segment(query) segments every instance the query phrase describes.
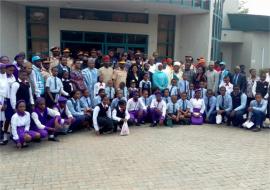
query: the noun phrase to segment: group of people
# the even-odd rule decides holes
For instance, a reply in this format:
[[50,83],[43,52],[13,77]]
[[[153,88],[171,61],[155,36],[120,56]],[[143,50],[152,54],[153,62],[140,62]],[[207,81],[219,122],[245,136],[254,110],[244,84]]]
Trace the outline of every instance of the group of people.
[[257,76],[256,69],[250,69],[247,74],[243,65],[234,67],[234,73],[227,70],[225,61],[219,61],[206,63],[205,59],[201,57],[195,60],[190,56],[186,56],[183,62],[175,61],[170,58],[160,59],[156,51],[149,58],[140,52],[125,52],[117,56],[113,50],[109,51],[108,55],[102,55],[101,51],[93,49],[90,53],[80,51],[73,58],[68,47],[61,52],[60,47],[51,47],[51,57],[43,57],[35,55],[28,60],[23,52],[16,55],[13,60],[6,56],[0,56],[0,123],[1,129],[0,144],[5,146],[10,138],[16,143],[17,148],[26,147],[30,141],[40,142],[44,137],[51,141],[59,141],[56,135],[71,133],[83,128],[93,129],[97,135],[117,132],[126,121],[130,125],[138,126],[149,122],[151,127],[181,125],[202,125],[203,123],[218,124],[224,123],[235,126],[246,127],[243,123],[247,121],[252,122],[251,130],[258,131],[269,121],[270,113],[270,81],[269,70],[262,72]]

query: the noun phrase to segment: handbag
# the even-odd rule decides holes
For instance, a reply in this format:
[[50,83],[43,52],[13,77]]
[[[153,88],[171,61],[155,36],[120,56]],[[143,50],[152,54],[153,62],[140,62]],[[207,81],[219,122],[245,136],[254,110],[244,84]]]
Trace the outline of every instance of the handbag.
[[129,128],[127,122],[124,122],[120,133],[121,136],[125,136],[129,135],[130,131],[129,133]]

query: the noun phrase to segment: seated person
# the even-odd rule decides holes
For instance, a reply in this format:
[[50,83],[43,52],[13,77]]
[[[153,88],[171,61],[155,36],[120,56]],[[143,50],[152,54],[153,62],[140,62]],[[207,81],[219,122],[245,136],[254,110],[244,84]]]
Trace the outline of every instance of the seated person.
[[171,96],[171,98],[172,102],[167,104],[167,109],[166,120],[166,124],[168,125],[175,124],[179,124],[179,111],[178,113],[179,108],[179,104],[177,102],[177,95],[175,95]]
[[245,110],[247,101],[247,97],[246,94],[241,92],[239,86],[234,86],[233,88],[233,92],[231,93],[232,103],[232,111],[230,111],[227,115],[228,118],[227,125],[230,126],[232,121],[233,126],[242,126],[242,125],[244,122],[243,115],[245,114]]
[[255,132],[260,131],[263,126],[263,123],[266,117],[267,101],[263,99],[261,94],[260,93],[256,93],[255,98],[255,100],[252,100],[248,109],[249,115],[248,119],[254,123],[253,130]]
[[129,122],[130,115],[129,114],[127,110],[126,109],[126,101],[122,100],[120,100],[117,107],[112,111],[112,117],[114,124],[114,130],[112,131],[117,132],[117,127],[122,128],[122,126],[124,123],[125,122]]
[[222,121],[225,122],[228,120],[227,117],[227,116],[232,109],[232,99],[230,95],[231,94],[226,93],[226,88],[223,86],[219,88],[220,95],[217,96],[217,100],[216,107],[217,114],[222,116]]
[[205,122],[212,124],[215,124],[216,122],[216,104],[217,100],[212,89],[208,89],[206,95],[206,97],[204,99],[205,105],[205,109],[204,118]]
[[16,147],[19,149],[23,147],[26,147],[28,142],[29,143],[32,140],[39,141],[40,139],[40,133],[30,130],[30,123],[31,121],[29,112],[25,111],[26,109],[26,105],[24,100],[21,100],[17,102],[16,107],[16,113],[12,116],[11,121],[11,130],[12,138],[16,144]]
[[96,135],[105,134],[113,132],[113,121],[111,117],[111,109],[109,105],[109,99],[106,95],[102,97],[102,102],[96,106],[95,107],[93,113],[93,124],[95,129]]
[[71,100],[70,98],[67,102],[67,106],[70,111],[72,115],[75,119],[75,121],[69,128],[69,132],[73,132],[75,130],[79,129],[79,127],[84,126],[82,127],[90,129],[92,123],[91,112],[92,114],[91,110],[87,109],[81,108],[80,99],[81,94],[79,90],[75,90],[71,92]]
[[92,108],[92,104],[88,89],[84,89],[83,91],[82,89],[82,95],[80,99],[80,104],[82,109],[84,110],[86,109],[91,110]]
[[121,100],[127,101],[128,100],[124,97],[123,96],[122,90],[118,90],[116,96],[117,97],[113,99],[111,103],[111,110],[113,110],[118,106],[118,102]]
[[167,87],[165,90],[164,88],[163,97],[162,99],[165,101],[166,104],[171,103],[171,97],[169,95],[169,90]]
[[201,91],[202,90],[198,89],[194,91],[196,92],[195,93],[194,98],[191,99],[190,102],[192,106],[191,110],[192,114],[191,119],[191,123],[194,125],[202,125],[203,123],[203,116],[202,116],[205,110],[205,105],[204,101],[201,97]]
[[150,106],[151,102],[149,97],[148,96],[148,90],[144,90],[142,91],[142,95],[139,99],[139,101],[143,104],[144,110],[142,121],[142,123],[144,123],[150,121],[149,117],[150,115]]
[[100,90],[99,88],[98,95],[93,98],[93,107],[94,107],[101,103],[101,99],[105,96],[106,96],[105,91],[105,89],[101,88]]
[[60,113],[60,115],[62,119],[61,123],[63,123],[63,127],[61,132],[65,133],[64,134],[68,132],[72,132],[69,129],[70,125],[75,122],[75,118],[73,118],[73,117],[67,106],[67,99],[64,97],[60,96],[58,100],[58,103],[54,106],[54,110]]
[[158,126],[157,125],[158,122],[160,126],[164,124],[164,122],[166,114],[166,110],[167,108],[166,103],[162,98],[161,93],[156,93],[156,98],[152,100],[150,107],[150,112],[152,120],[152,124],[149,126],[154,127]]
[[191,101],[187,100],[187,94],[188,93],[185,92],[181,93],[181,99],[177,102],[179,106],[179,123],[183,125],[189,125],[190,123],[191,115],[191,111],[190,111],[192,107],[190,102]]
[[139,92],[134,92],[133,97],[127,101],[127,108],[126,108],[130,115],[130,118],[132,122],[136,124],[136,126],[140,126],[140,124],[142,120],[145,107],[143,106],[142,102],[138,100],[139,96]]
[[39,97],[36,101],[36,106],[34,110],[31,115],[33,122],[31,128],[33,130],[39,133],[40,133],[42,139],[49,135],[48,141],[59,141],[55,136],[55,132],[62,130],[62,125],[61,120],[60,113],[54,110],[47,107],[46,108],[45,100],[43,97]]
[[194,97],[195,94],[194,85],[195,84],[191,83],[190,82],[187,94],[187,99],[190,100]]

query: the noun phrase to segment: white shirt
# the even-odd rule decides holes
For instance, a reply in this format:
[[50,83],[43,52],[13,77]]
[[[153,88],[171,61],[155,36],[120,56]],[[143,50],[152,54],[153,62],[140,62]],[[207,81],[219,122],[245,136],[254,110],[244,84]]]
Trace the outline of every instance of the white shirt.
[[219,88],[223,86],[226,88],[226,92],[227,94],[231,94],[231,93],[233,90],[233,84],[229,82],[228,84],[224,83],[224,81],[222,81],[219,86]]
[[166,113],[167,106],[165,101],[163,100],[162,99],[159,103],[156,99],[153,99],[151,103],[150,108],[156,108],[162,112],[162,116],[165,117]]
[[18,140],[19,138],[17,131],[17,128],[23,126],[24,126],[24,128],[26,132],[29,131],[30,127],[30,116],[29,112],[25,112],[25,115],[24,116],[20,116],[16,113],[12,116],[11,121],[11,130],[13,137],[14,140]]
[[[39,120],[38,115],[36,112],[32,112],[31,116],[36,126],[40,129],[44,129],[46,126],[42,124]],[[60,113],[59,112],[49,108],[46,108],[49,116],[53,117],[58,116],[60,116]]]
[[[65,108],[62,108],[59,107],[61,114],[64,110],[65,109],[65,114],[66,114],[68,118],[73,118],[73,117],[70,111],[69,110],[68,106],[66,104]],[[53,110],[57,112],[59,112],[58,108],[56,107],[54,107]],[[59,114],[61,115],[60,112]]]
[[[118,117],[117,116],[117,111],[115,108],[112,112],[112,119],[118,121],[118,122],[121,121],[122,118]],[[125,118],[127,121],[130,117],[130,115],[128,111],[127,110],[126,108],[125,113]]]
[[[95,131],[99,131],[99,127],[98,124],[97,119],[100,109],[101,108],[97,105],[98,106],[95,106],[93,113],[93,123],[95,130]],[[106,112],[107,116],[107,117],[111,118],[111,109],[112,108],[108,107],[108,111]]]
[[94,96],[98,95],[98,93],[100,89],[105,89],[106,87],[106,85],[103,81],[102,83],[98,82],[94,85]]
[[[11,87],[10,101],[11,103],[12,108],[15,109],[17,101],[16,99],[16,95],[18,90],[20,86],[21,85],[17,82],[14,82]],[[30,98],[30,102],[33,106],[34,102],[34,101],[32,93],[31,85],[30,84],[29,91]],[[20,81],[22,80],[18,79],[19,82],[22,82]]]
[[[255,81],[253,86],[252,89],[252,93],[255,98],[256,93],[257,83],[258,82],[260,81]],[[269,97],[268,91],[270,90],[268,90],[266,94],[263,98],[266,99]],[[268,86],[269,87],[265,86],[263,87],[265,88],[269,88],[270,87],[270,83]],[[267,82],[269,81],[264,80]]]
[[65,96],[69,96],[69,94],[63,90],[63,85],[62,81],[57,77],[52,76],[48,77],[48,78],[46,82],[46,87],[48,87],[51,93],[56,93],[60,94],[60,93],[64,95]]
[[142,109],[146,109],[144,105],[143,107],[143,104],[140,100],[139,102],[139,98],[137,102],[134,101],[132,97],[131,100],[130,98],[127,102],[127,106],[126,107],[127,111],[136,111]]
[[191,111],[192,113],[194,108],[200,109],[200,113],[202,113],[203,114],[205,110],[205,104],[203,99],[199,99],[193,98],[190,100],[190,102],[192,106]]
[[9,89],[6,73],[2,74],[0,72],[0,96],[6,98],[8,94]]
[[11,77],[7,77],[8,87],[8,91],[7,98],[10,98],[11,94],[11,87],[14,82],[16,82],[16,79],[13,74]]

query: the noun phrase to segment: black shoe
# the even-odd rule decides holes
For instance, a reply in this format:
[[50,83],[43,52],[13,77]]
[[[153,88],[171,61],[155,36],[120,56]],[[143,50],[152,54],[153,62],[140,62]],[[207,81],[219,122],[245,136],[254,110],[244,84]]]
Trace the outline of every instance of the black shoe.
[[252,129],[253,132],[257,132],[261,131],[261,128],[255,127],[256,128]]
[[157,123],[153,123],[149,126],[152,127],[156,127],[157,125]]
[[27,148],[29,145],[26,143],[25,142],[22,146],[22,148]]
[[228,126],[231,126],[231,122],[229,121],[228,120],[226,125]]
[[140,126],[140,123],[138,122],[137,121],[136,126]]
[[38,143],[42,142],[41,141],[40,137],[39,139],[33,140],[33,142]]
[[8,140],[3,140],[5,141],[1,141],[0,144],[1,145],[7,145],[8,144]]
[[73,133],[73,131],[74,130],[70,129],[66,132],[69,133]]
[[54,137],[50,137],[49,136],[48,141],[59,142],[60,140]]

